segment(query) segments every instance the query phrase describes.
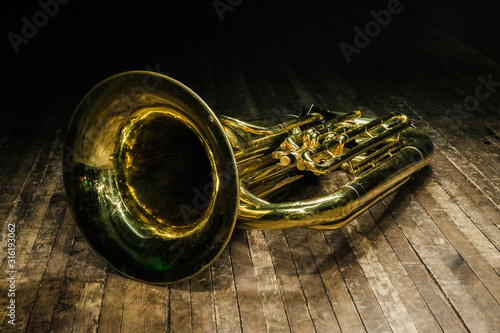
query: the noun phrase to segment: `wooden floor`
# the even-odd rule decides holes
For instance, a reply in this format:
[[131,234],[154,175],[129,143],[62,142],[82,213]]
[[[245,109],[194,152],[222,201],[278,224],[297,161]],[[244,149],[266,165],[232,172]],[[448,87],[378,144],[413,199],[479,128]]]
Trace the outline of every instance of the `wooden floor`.
[[[24,110],[37,104],[31,101],[8,107],[12,115],[0,124],[0,220],[2,224],[0,247],[0,330],[7,332],[241,332],[500,332],[500,86],[484,87],[482,80],[500,82],[500,62],[493,57],[499,46],[486,47],[489,36],[480,35],[464,40],[411,15],[393,23],[347,64],[337,45],[342,40],[352,44],[355,24],[362,26],[370,18],[363,16],[354,24],[343,23],[339,14],[337,24],[344,27],[343,38],[328,44],[318,38],[296,33],[301,45],[282,39],[278,32],[256,44],[220,29],[219,35],[196,46],[184,45],[182,51],[200,47],[204,52],[160,52],[162,59],[149,63],[191,87],[218,113],[249,120],[297,113],[310,104],[342,112],[358,109],[371,116],[401,110],[434,141],[436,151],[433,161],[392,197],[376,205],[342,229],[324,232],[301,229],[270,231],[236,229],[226,250],[209,269],[187,282],[164,287],[145,284],[120,276],[93,252],[77,230],[65,199],[61,169],[65,130],[76,101],[92,86],[68,80],[73,95],[39,105],[40,117]],[[340,180],[326,177],[304,192],[328,191]],[[15,236],[15,262],[8,262],[9,231]],[[226,14],[233,25],[246,2]],[[15,300],[15,326],[9,323],[9,300]],[[8,295],[13,281],[15,296]],[[368,13],[364,7],[349,10]]]

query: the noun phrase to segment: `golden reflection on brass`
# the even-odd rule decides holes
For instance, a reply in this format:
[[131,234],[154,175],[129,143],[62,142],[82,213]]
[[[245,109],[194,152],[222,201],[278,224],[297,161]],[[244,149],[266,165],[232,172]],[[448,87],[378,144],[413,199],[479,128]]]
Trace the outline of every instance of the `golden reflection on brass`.
[[[139,280],[157,284],[174,283],[191,277],[208,267],[225,248],[235,226],[243,228],[276,229],[303,227],[324,230],[340,228],[370,207],[398,189],[414,173],[430,162],[434,148],[428,137],[413,127],[405,115],[397,112],[375,119],[363,117],[359,111],[344,113],[326,111],[313,106],[308,111],[278,123],[272,120],[249,123],[226,116],[216,116],[198,96],[184,85],[166,76],[151,72],[135,71],[118,74],[102,82],[86,95],[76,110],[69,127],[63,164],[65,191],[77,225],[91,246],[112,266],[123,274]],[[298,187],[289,187],[291,183],[307,180],[310,175],[322,176],[342,171],[348,173],[350,181],[330,193],[318,197],[287,202],[272,202],[273,195],[286,188],[292,188],[295,195]]]

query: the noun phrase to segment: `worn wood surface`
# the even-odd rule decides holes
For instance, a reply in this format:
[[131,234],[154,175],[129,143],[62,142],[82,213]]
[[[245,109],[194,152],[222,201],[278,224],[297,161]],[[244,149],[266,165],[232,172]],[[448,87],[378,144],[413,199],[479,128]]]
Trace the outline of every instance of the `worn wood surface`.
[[[414,176],[405,186],[340,230],[320,231],[297,229],[270,231],[236,229],[227,248],[209,269],[187,282],[163,287],[140,283],[120,276],[94,253],[77,230],[64,197],[61,166],[65,129],[77,100],[91,87],[68,80],[68,94],[37,105],[35,95],[5,107],[10,115],[0,122],[0,254],[0,327],[1,331],[36,332],[362,332],[500,332],[500,83],[499,46],[485,8],[454,9],[478,22],[485,18],[482,28],[460,26],[468,22],[463,14],[454,23],[458,32],[448,29],[437,13],[424,6],[404,2],[405,10],[393,22],[348,64],[338,46],[341,40],[353,44],[354,26],[368,23],[370,10],[384,8],[362,2],[341,1],[345,13],[330,11],[327,15],[314,6],[308,9],[317,20],[305,21],[306,34],[294,25],[300,14],[274,12],[289,21],[262,20],[263,31],[253,27],[254,21],[244,20],[245,2],[226,14],[229,20],[216,25],[209,38],[198,38],[194,44],[182,43],[175,50],[155,49],[160,68],[193,89],[218,113],[249,120],[295,114],[311,104],[340,111],[359,109],[371,117],[398,110],[410,116],[414,124],[429,135],[437,148],[432,163]],[[320,178],[312,185],[295,184],[283,195],[292,198],[329,192],[347,179],[340,175]],[[15,225],[15,265],[10,270],[7,253],[9,225]],[[10,324],[7,307],[15,298],[15,325]],[[9,297],[10,275],[15,275],[15,297]],[[481,86],[479,77],[496,82],[492,87]],[[329,26],[329,14],[337,27],[321,36]]]

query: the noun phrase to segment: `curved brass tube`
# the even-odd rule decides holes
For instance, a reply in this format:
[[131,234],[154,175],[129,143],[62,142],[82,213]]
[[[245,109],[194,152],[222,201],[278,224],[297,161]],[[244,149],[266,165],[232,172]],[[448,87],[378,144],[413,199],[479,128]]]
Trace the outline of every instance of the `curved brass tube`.
[[396,190],[408,180],[410,175],[417,171],[430,162],[432,155],[432,144],[428,137],[413,128],[409,128],[400,134],[403,148],[373,169],[365,173],[344,185],[334,192],[322,197],[291,203],[271,203],[261,200],[255,200],[255,198],[246,187],[248,183],[255,174],[249,175],[240,179],[242,197],[248,200],[246,204],[241,204],[239,209],[238,226],[244,228],[277,229],[296,227],[304,227],[324,230],[340,228],[370,207]]
[[[72,118],[68,131],[63,159],[64,185],[69,205],[80,231],[95,251],[109,264],[123,274],[137,280],[158,284],[174,283],[191,277],[208,267],[225,248],[235,227],[269,229],[304,227],[318,229],[338,229],[408,181],[410,175],[429,163],[433,150],[432,142],[423,134],[412,127],[407,117],[399,112],[376,119],[363,118],[360,112],[341,113],[331,112],[312,107],[306,113],[280,123],[250,124],[230,117],[218,116],[190,89],[167,76],[143,71],[120,73],[105,80],[92,89],[80,103]],[[271,203],[267,198],[280,189],[310,174],[325,175],[335,170],[345,170],[352,180],[326,196],[293,202]]]

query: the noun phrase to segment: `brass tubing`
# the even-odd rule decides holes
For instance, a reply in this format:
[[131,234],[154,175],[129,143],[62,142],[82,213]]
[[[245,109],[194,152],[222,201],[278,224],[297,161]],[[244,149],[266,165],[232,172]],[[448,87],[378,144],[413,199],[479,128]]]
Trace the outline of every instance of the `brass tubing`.
[[242,130],[249,133],[263,135],[268,135],[286,132],[294,128],[308,124],[314,121],[318,121],[324,118],[318,113],[313,113],[302,118],[298,118],[288,121],[272,126],[267,127],[261,126],[256,125],[241,121],[232,117],[224,116],[219,117],[220,121],[223,125]]
[[413,128],[408,128],[401,134],[405,141],[405,147],[383,162],[378,166],[343,186],[333,193],[325,196],[300,202],[269,204],[260,204],[244,205],[240,207],[237,227],[244,228],[271,229],[278,229],[296,227],[311,227],[325,229],[335,229],[341,227],[358,215],[358,209],[370,206],[379,201],[392,191],[395,185],[401,186],[410,175],[429,163],[433,153],[432,143],[429,138]]
[[[411,125],[405,116],[400,114],[393,114],[382,118],[377,119],[369,123],[362,127],[359,127],[345,133],[338,139],[334,139],[326,142],[316,147],[306,151],[301,156],[304,163],[309,170],[319,174],[327,174],[333,170],[337,169],[342,164],[349,161],[356,156],[374,147],[388,138],[395,135]],[[396,125],[384,132],[356,146],[345,153],[323,162],[315,162],[313,158],[315,154],[323,151],[337,144],[344,144],[353,139],[358,135],[368,131],[373,128],[394,117],[404,117],[402,122]]]
[[[376,163],[380,161],[385,158],[390,157],[396,151],[401,148],[400,142],[395,140],[395,141],[389,143],[382,148],[380,148],[370,155],[362,158],[359,162],[355,163],[357,164],[352,163],[352,168],[351,173],[356,176],[364,172]],[[353,160],[350,161],[353,162]]]
[[[137,280],[157,284],[175,283],[192,277],[207,268],[227,246],[235,226],[243,228],[275,229],[301,227],[320,229],[339,228],[394,191],[408,180],[410,175],[429,163],[434,148],[429,138],[410,126],[407,117],[400,113],[393,113],[375,120],[360,116],[359,110],[346,114],[311,108],[308,113],[276,125],[254,125],[229,117],[217,117],[203,100],[182,83],[161,74],[142,71],[133,71],[115,75],[101,82],[90,91],[79,104],[72,118],[66,138],[63,171],[64,185],[68,203],[79,229],[92,248],[109,264],[123,274]],[[354,168],[354,179],[327,195],[293,202],[273,203],[262,198],[305,176],[310,171],[318,175],[327,173],[347,162]],[[144,86],[152,77],[157,84]]]
[[337,114],[335,118],[329,120],[322,124],[317,125],[310,129],[306,131],[302,131],[298,133],[288,136],[285,140],[281,145],[281,150],[292,149],[298,149],[299,147],[298,142],[301,142],[304,136],[312,132],[316,131],[322,133],[328,133],[332,125],[342,126],[342,123],[348,120],[352,120],[361,117],[361,111],[353,111],[342,115]]

